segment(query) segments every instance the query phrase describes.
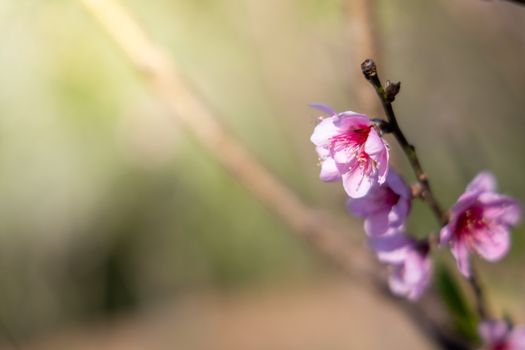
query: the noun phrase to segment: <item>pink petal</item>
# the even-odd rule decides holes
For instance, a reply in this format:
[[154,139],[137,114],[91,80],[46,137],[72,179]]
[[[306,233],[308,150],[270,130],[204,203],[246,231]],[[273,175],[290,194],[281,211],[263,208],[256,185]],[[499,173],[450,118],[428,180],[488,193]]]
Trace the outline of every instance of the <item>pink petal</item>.
[[510,346],[510,350],[525,350],[525,326],[520,326],[514,328],[511,333],[508,340]]
[[385,148],[384,152],[380,153],[379,159],[373,159],[377,162],[378,182],[379,184],[383,184],[386,180],[388,176],[388,173],[392,170],[389,166],[389,152],[387,146],[385,146]]
[[365,115],[359,114],[355,112],[351,111],[346,111],[338,114],[338,119],[334,120],[334,124],[342,131],[346,131],[350,129],[358,129],[365,128],[371,125],[370,119]]
[[440,242],[438,242],[442,245],[449,243],[453,236],[453,232],[450,227],[450,225],[447,225],[443,227],[440,232]]
[[462,242],[457,240],[452,242],[451,250],[454,257],[455,257],[458,268],[463,275],[468,278],[471,274],[470,265],[470,261],[468,247]]
[[365,217],[374,213],[385,209],[384,203],[377,199],[374,195],[377,190],[377,184],[374,187],[370,189],[368,194],[366,196],[359,198],[349,198],[346,204],[348,211],[354,215],[360,217]]
[[351,152],[346,148],[342,148],[331,154],[331,156],[335,161],[338,167],[340,172],[343,173],[347,171],[352,166],[357,162],[357,159],[355,158],[355,154]]
[[386,234],[389,230],[391,226],[388,219],[388,215],[389,211],[388,210],[384,210],[372,214],[366,217],[365,221],[364,226],[365,231],[368,236],[378,236]]
[[323,181],[327,181],[327,182],[339,180],[341,177],[340,173],[336,165],[335,161],[331,158],[328,158],[321,162],[321,166],[320,179]]
[[495,191],[497,187],[497,183],[495,178],[493,174],[487,171],[482,171],[469,183],[466,189],[467,192],[491,192]]
[[391,234],[392,235],[371,237],[368,238],[368,243],[371,248],[376,254],[379,260],[382,262],[394,264],[400,264],[404,262],[408,254],[413,248],[413,241],[406,235],[401,233]]
[[522,213],[521,207],[517,201],[510,197],[494,193],[481,193],[478,200],[484,205],[484,215],[486,219],[496,221],[503,224],[511,226],[517,225],[520,222]]
[[409,254],[405,262],[405,280],[409,283],[414,285],[420,283],[422,280],[426,279],[429,272],[429,267],[427,261],[428,261],[425,257],[418,253],[413,251],[413,252]]
[[405,181],[398,175],[396,171],[391,168],[390,170],[389,168],[388,174],[386,180],[387,183],[394,192],[399,195],[406,198],[410,198],[411,196],[411,190],[407,185]]
[[458,200],[451,209],[451,213],[454,217],[455,216],[459,215],[470,207],[477,202],[479,195],[479,193],[473,192],[466,192],[462,194]]
[[313,108],[323,112],[329,116],[336,116],[337,114],[337,112],[329,106],[325,104],[319,103],[313,103],[308,105]]
[[485,229],[478,230],[472,238],[472,246],[477,253],[488,261],[495,261],[499,260],[505,256],[509,250],[510,246],[510,240],[509,233],[507,228],[499,225],[493,225]]
[[342,177],[343,186],[347,194],[352,198],[359,198],[365,196],[371,188],[374,180],[364,173],[364,168],[358,167],[350,172],[343,174]]
[[404,225],[410,210],[411,205],[410,200],[405,199],[401,197],[398,201],[398,203],[393,206],[388,215],[388,219],[391,225],[400,226]]
[[330,150],[325,146],[316,146],[316,148],[315,148],[318,154],[321,159],[325,159],[331,156]]
[[320,146],[328,144],[331,138],[336,135],[342,131],[334,124],[334,117],[329,117],[324,119],[315,127],[310,139],[311,139],[311,142],[318,146]]
[[364,150],[367,154],[372,155],[376,155],[381,153],[385,151],[385,145],[383,140],[379,135],[374,128],[371,128],[364,146]]
[[431,263],[429,259],[416,251],[412,251],[407,256],[403,265],[397,265],[389,278],[389,286],[392,292],[399,295],[404,296],[413,301],[419,299],[430,283],[431,271]]
[[508,325],[503,321],[485,321],[480,324],[479,329],[479,333],[484,342],[489,345],[493,345],[498,343],[505,339],[509,330]]

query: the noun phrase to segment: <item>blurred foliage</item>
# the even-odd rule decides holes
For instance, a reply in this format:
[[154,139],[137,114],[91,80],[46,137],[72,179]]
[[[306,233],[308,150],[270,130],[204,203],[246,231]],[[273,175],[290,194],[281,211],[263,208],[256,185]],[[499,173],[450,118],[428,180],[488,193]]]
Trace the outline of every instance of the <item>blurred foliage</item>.
[[479,320],[473,308],[473,306],[468,303],[468,298],[462,290],[451,270],[446,264],[441,261],[437,261],[435,265],[435,270],[434,281],[437,290],[442,297],[455,324],[455,328],[467,339],[474,341],[479,341],[477,326]]
[[[118,50],[75,1],[0,0],[0,193],[0,318],[16,335],[29,335],[132,307],[143,307],[194,289],[216,287],[231,288],[293,278],[310,278],[326,272],[323,263],[287,234],[287,228],[218,166],[197,143],[175,124],[157,99],[144,87]],[[351,74],[349,67],[359,64],[362,58],[354,57],[341,1],[258,0],[125,0],[155,40],[166,47],[181,71],[222,120],[252,152],[308,203],[335,212],[353,228],[358,225],[344,213],[344,194],[340,186],[319,183],[314,151],[308,139],[317,114],[306,106],[311,102],[325,102],[340,110],[349,109],[367,112],[355,103],[355,89],[368,88],[362,78]],[[449,206],[477,171],[488,168],[497,174],[502,190],[525,201],[523,147],[523,85],[525,81],[525,11],[500,2],[384,0],[380,2],[379,30],[382,36],[382,78],[401,80],[404,88],[395,103],[401,124],[418,149],[439,198]],[[491,290],[507,309],[523,308],[521,293],[525,288],[523,265],[524,233],[522,228],[515,232],[511,257],[499,265],[483,266]],[[437,230],[428,209],[416,204],[410,226],[414,235]],[[397,155],[398,166],[410,175],[406,162]],[[359,229],[348,233],[362,236]]]

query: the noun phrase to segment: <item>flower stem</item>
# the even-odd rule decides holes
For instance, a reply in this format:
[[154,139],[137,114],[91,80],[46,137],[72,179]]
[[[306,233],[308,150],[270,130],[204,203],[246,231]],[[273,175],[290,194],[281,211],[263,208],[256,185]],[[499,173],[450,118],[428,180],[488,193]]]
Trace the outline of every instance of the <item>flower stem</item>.
[[418,181],[422,188],[422,197],[430,206],[439,224],[443,227],[448,221],[448,215],[443,210],[436,199],[433,193],[427,176],[423,170],[414,146],[408,142],[398,123],[391,103],[394,97],[387,93],[383,87],[377,73],[377,69],[374,60],[368,59],[361,64],[362,71],[365,77],[373,86],[380,99],[389,123],[391,133],[394,135],[401,146],[409,161]]
[[483,289],[480,283],[476,268],[471,264],[471,275],[468,280],[474,293],[476,297],[476,305],[478,314],[481,320],[490,318],[487,310],[486,301],[484,295]]
[[[448,213],[444,211],[433,194],[428,178],[421,165],[414,146],[408,142],[397,121],[395,113],[392,106],[392,102],[399,91],[400,83],[391,84],[388,81],[386,91],[383,87],[378,75],[375,62],[370,59],[366,59],[361,65],[362,72],[367,80],[371,83],[380,99],[388,120],[389,128],[387,130],[393,134],[399,143],[407,157],[422,189],[421,197],[429,204],[440,226],[444,226],[449,222]],[[468,280],[476,299],[476,305],[478,314],[481,320],[490,318],[483,291],[479,278],[473,267],[471,276]],[[434,237],[430,236],[428,241],[430,244]],[[392,90],[390,87],[396,87]]]

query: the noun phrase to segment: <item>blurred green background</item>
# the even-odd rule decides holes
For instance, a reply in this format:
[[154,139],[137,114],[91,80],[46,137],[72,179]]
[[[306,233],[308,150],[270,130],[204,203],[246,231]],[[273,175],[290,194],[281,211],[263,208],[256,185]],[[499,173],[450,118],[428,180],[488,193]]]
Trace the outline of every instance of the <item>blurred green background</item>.
[[[299,290],[314,290],[341,278],[329,265],[288,234],[289,228],[240,186],[196,141],[175,123],[167,110],[133,70],[125,57],[76,0],[0,0],[0,299],[0,335],[8,348],[14,343],[45,343],[50,336],[125,315],[135,315],[201,292],[237,295],[243,291],[276,290],[292,285]],[[306,106],[312,102],[324,102],[338,109],[372,113],[357,103],[356,90],[369,87],[355,71],[361,60],[352,44],[351,19],[343,10],[343,1],[309,0],[127,0],[123,2],[142,23],[153,39],[165,48],[183,74],[229,129],[273,172],[310,205],[328,210],[348,223],[349,235],[362,236],[359,221],[348,217],[344,209],[345,195],[339,185],[320,183],[315,152],[309,140],[317,113]],[[440,200],[450,206],[478,170],[489,169],[497,175],[502,191],[525,201],[525,137],[525,8],[501,1],[462,1],[378,0],[377,30],[380,38],[381,74],[384,79],[401,80],[403,89],[395,104],[403,129],[416,146]],[[514,230],[512,253],[497,265],[481,264],[494,310],[507,310],[525,322],[524,229]],[[428,209],[416,204],[411,220],[411,231],[420,236],[437,229]],[[409,168],[392,140],[398,168],[412,180]],[[165,349],[198,349],[198,346],[172,345]],[[310,349],[329,349],[321,344]]]

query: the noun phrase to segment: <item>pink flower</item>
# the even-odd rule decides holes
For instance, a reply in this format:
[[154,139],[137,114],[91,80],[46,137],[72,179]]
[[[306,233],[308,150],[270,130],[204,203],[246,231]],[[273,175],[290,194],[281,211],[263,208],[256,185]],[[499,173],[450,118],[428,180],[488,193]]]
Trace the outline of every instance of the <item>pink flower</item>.
[[470,261],[469,256],[471,252],[475,252],[488,261],[496,261],[504,257],[510,248],[510,240],[509,233],[510,227],[515,225],[519,222],[521,215],[521,208],[515,200],[507,196],[496,193],[496,182],[494,176],[488,172],[481,172],[471,182],[451,210],[450,221],[441,231],[440,238],[442,244],[446,243],[450,244],[452,253],[456,260],[459,269],[464,276],[470,277]]
[[348,195],[353,198],[363,197],[374,184],[381,184],[385,182],[388,169],[389,151],[386,143],[375,128],[373,123],[367,116],[349,111],[338,113],[333,112],[329,107],[321,106],[314,106],[332,115],[324,119],[315,127],[311,140],[315,145],[321,161],[321,172],[320,176],[323,181],[333,181],[342,178],[343,185]]
[[400,176],[390,167],[384,184],[379,185],[375,185],[371,188],[366,196],[359,198],[350,198],[347,202],[347,208],[354,215],[365,218],[365,232],[370,236],[376,236],[394,233],[404,229],[407,217],[410,211],[411,205],[411,190]]
[[410,300],[414,301],[420,298],[431,282],[431,276],[432,268],[431,261],[428,256],[428,247],[419,245],[415,240],[403,233],[390,234],[392,235],[370,237],[368,243],[375,252],[380,261],[390,264],[389,286],[393,294],[405,297]]
[[523,326],[511,328],[511,326],[504,321],[485,321],[480,325],[479,330],[480,334],[485,344],[484,350],[525,350],[525,327]]
[[414,249],[416,243],[414,240],[404,233],[395,233],[395,234],[380,236],[369,237],[367,242],[369,246],[374,252],[379,260],[384,263],[398,265],[402,265],[410,252]]

